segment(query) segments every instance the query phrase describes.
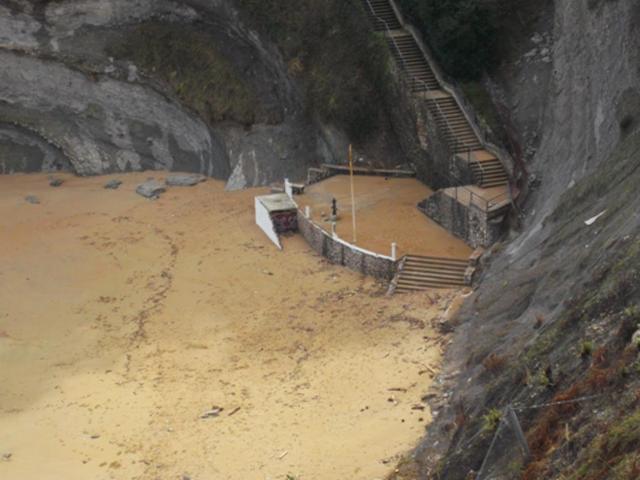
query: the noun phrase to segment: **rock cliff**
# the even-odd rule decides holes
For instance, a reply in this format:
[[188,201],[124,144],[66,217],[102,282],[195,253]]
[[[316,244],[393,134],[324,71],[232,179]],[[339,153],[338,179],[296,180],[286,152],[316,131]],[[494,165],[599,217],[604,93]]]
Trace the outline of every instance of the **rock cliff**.
[[[5,173],[68,168],[82,175],[146,169],[164,169],[196,172],[229,180],[228,189],[267,184],[286,175],[300,179],[310,165],[341,160],[348,140],[340,130],[320,124],[305,111],[300,91],[277,50],[242,22],[232,3],[226,0],[158,1],[93,0],[43,1],[7,0],[0,4],[0,130],[1,171]],[[250,94],[256,114],[247,122],[225,117],[206,118],[206,109],[184,101],[180,93],[152,69],[146,71],[129,58],[114,58],[113,47],[142,25],[175,26],[187,32],[205,32],[216,54],[230,64],[228,68]]]
[[[640,4],[633,0],[575,2],[570,0],[555,0],[546,6],[528,41],[520,45],[516,56],[489,79],[495,97],[507,107],[526,148],[531,192],[524,205],[520,228],[485,255],[479,285],[451,327],[456,329],[441,378],[442,388],[432,400],[436,418],[421,446],[396,474],[395,479],[424,478],[457,479],[475,478],[484,463],[482,478],[513,479],[572,478],[635,478],[632,443],[620,444],[620,434],[634,443],[639,440],[633,417],[638,407],[638,348],[632,341],[632,333],[638,328],[640,291],[637,287],[640,201],[635,193],[640,155]],[[526,459],[513,429],[506,424],[505,408],[514,405],[532,454]]]

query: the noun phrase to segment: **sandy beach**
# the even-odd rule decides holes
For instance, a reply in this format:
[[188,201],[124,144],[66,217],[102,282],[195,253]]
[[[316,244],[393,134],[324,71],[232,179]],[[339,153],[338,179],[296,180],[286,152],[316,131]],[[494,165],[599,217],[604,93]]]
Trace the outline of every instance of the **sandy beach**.
[[[224,183],[212,180],[190,188],[172,188],[154,202],[134,194],[135,186],[149,177],[164,178],[162,173],[150,172],[89,178],[58,175],[66,181],[58,188],[49,187],[47,175],[0,176],[0,476],[7,480],[167,479],[284,480],[288,474],[300,480],[382,480],[400,457],[417,443],[431,417],[421,401],[437,371],[445,341],[432,327],[460,293],[443,291],[386,297],[384,285],[328,263],[312,251],[298,234],[285,239],[283,252],[277,250],[254,224],[252,198],[266,189],[224,193]],[[124,180],[119,190],[107,190],[102,187],[112,177]],[[39,204],[25,202],[26,195],[38,196]]]

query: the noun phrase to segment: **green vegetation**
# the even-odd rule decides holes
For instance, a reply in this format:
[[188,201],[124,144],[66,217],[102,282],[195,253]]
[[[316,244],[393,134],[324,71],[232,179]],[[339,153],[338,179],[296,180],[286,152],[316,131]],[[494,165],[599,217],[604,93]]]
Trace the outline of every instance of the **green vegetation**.
[[583,357],[590,357],[592,354],[594,350],[594,343],[588,340],[585,340],[581,342],[580,349],[580,356]]
[[375,131],[379,125],[380,108],[386,97],[390,83],[389,56],[382,36],[374,34],[366,23],[366,19],[360,0],[239,0],[239,5],[250,24],[277,44],[289,65],[289,72],[300,79],[305,87],[307,107],[310,113],[316,114],[323,120],[344,128],[351,137],[357,140],[363,139]]
[[496,408],[492,408],[482,417],[483,421],[483,430],[487,432],[492,432],[497,429],[502,417],[502,414],[500,410]]
[[602,433],[594,438],[584,452],[579,466],[569,480],[593,480],[606,478],[612,480],[625,480],[640,477],[640,471],[640,411],[636,411],[614,422]]
[[111,46],[108,53],[116,58],[131,60],[147,74],[154,75],[166,82],[182,101],[197,112],[205,121],[212,122],[230,120],[249,125],[254,122],[259,103],[253,92],[233,66],[215,47],[215,41],[212,36],[191,26],[187,27],[177,24],[147,23],[139,26],[126,35],[116,44]]
[[462,80],[477,80],[485,70],[489,70],[499,63],[502,53],[499,49],[503,34],[513,28],[514,23],[520,24],[522,12],[527,9],[527,3],[538,3],[521,0],[398,0],[401,6],[408,16],[422,31],[446,71],[453,76]]

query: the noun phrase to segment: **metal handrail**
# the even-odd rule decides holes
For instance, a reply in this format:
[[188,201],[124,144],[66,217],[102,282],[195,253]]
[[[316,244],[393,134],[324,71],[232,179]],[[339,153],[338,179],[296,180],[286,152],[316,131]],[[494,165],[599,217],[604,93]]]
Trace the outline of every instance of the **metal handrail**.
[[[404,71],[408,73],[407,63],[393,35],[391,34],[392,30],[387,22],[376,14],[375,10],[369,0],[365,0],[373,17],[384,25],[387,34],[387,38],[390,38],[401,62]],[[462,147],[462,150],[467,149],[470,158],[471,153],[471,149],[457,139],[449,122],[435,98],[434,98],[433,104],[435,105],[440,115],[445,122],[447,126],[449,137],[453,139],[456,147]],[[434,89],[431,89],[426,81],[411,77],[410,80],[412,84],[411,86],[420,85],[425,87],[427,93],[431,93]]]
[[[485,128],[479,120],[479,117],[474,107],[463,93],[459,82],[451,77],[445,72],[439,69],[437,64],[432,63],[433,56],[420,40],[420,36],[412,25],[407,22],[402,13],[396,4],[397,0],[388,0],[402,27],[412,35],[418,44],[421,50],[426,50],[425,56],[436,78],[440,83],[443,89],[451,94],[456,100],[467,119],[470,125],[483,145],[484,148],[494,154],[505,167],[502,159],[508,157],[515,168],[519,168],[515,160],[510,153],[498,146],[499,141],[493,138],[492,134],[493,132],[489,127]],[[516,209],[512,189],[513,185],[510,179],[508,184],[510,191],[509,200]],[[484,180],[484,172],[480,164],[482,173],[481,179]],[[526,178],[526,168],[520,168],[521,172],[525,172]]]
[[[408,75],[407,63],[392,33],[392,30],[387,22],[376,14],[375,10],[369,0],[365,0],[368,7],[373,18],[383,25],[386,31],[387,36],[391,41],[401,63],[403,69],[410,78],[410,87],[417,85],[423,85],[428,95],[434,90],[429,87],[427,82]],[[444,121],[449,134],[446,138],[453,139],[454,145],[454,150],[453,155],[456,155],[456,149],[467,150],[467,162],[470,163],[471,159],[471,149],[457,139],[449,122],[441,107],[434,97],[433,102],[440,116]],[[456,186],[456,197],[457,195],[457,188],[462,188],[468,191],[470,198],[472,204],[475,196],[484,200],[471,190],[463,186]],[[484,171],[481,162],[476,162],[480,168],[480,184],[484,179]],[[485,213],[489,211],[488,203],[485,199]],[[459,180],[449,174],[449,177],[457,181]]]

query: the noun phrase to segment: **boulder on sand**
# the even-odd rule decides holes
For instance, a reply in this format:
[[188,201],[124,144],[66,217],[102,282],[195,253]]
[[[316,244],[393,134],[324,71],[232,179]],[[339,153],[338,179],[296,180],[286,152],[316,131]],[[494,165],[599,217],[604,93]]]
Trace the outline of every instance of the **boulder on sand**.
[[113,179],[109,181],[104,185],[105,190],[106,189],[117,189],[121,186],[123,182],[121,180]]
[[136,193],[146,198],[153,199],[157,199],[162,192],[163,194],[166,190],[164,185],[154,180],[149,180],[139,185],[136,189]]
[[177,175],[172,175],[166,178],[166,182],[165,183],[169,186],[194,186],[202,182],[206,181],[206,177],[202,175],[198,174],[175,174]]

